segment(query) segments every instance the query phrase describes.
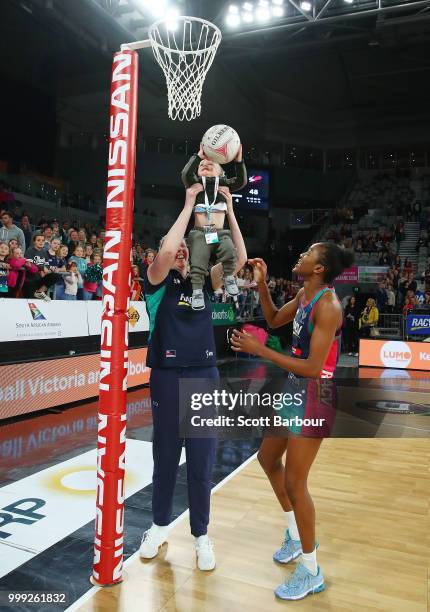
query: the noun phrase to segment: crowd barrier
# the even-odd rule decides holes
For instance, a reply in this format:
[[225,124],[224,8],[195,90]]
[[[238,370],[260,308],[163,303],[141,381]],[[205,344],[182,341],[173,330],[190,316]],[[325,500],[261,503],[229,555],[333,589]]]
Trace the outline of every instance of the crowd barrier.
[[404,339],[404,316],[400,314],[380,313],[377,326],[376,326],[371,334],[374,337],[378,337],[396,339]]
[[377,338],[407,340],[411,339],[422,340],[426,337],[430,337],[430,312],[428,313],[414,313],[406,315],[398,314],[380,313],[378,323],[374,328],[371,334],[372,337]]

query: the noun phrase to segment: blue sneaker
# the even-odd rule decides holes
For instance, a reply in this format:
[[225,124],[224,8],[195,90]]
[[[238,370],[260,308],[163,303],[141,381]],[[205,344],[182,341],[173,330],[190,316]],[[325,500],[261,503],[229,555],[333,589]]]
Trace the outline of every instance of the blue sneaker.
[[286,529],[285,534],[285,538],[281,548],[276,551],[273,555],[273,559],[278,562],[285,564],[290,562],[300,556],[302,552],[301,541],[292,539],[288,529]]
[[300,563],[297,566],[295,570],[275,591],[275,595],[279,598],[285,600],[301,600],[309,594],[317,593],[323,591],[325,587],[324,582],[324,578],[319,566],[317,575],[313,576],[304,565]]

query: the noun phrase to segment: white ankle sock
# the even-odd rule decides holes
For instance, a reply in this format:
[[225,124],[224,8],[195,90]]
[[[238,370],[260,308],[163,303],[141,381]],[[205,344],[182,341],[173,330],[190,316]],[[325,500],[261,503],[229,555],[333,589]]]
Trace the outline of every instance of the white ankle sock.
[[209,539],[207,534],[201,536],[195,537],[195,541],[196,545],[204,544]]
[[284,513],[287,520],[287,524],[290,535],[293,540],[300,540],[300,537],[294,513],[294,511],[288,511]]
[[305,567],[315,576],[318,572],[318,568],[316,556],[316,548],[310,553],[302,553],[302,562]]
[[167,536],[168,532],[168,526],[159,526],[154,523],[153,522],[153,527],[156,528],[156,529],[160,535],[160,536],[164,537]]

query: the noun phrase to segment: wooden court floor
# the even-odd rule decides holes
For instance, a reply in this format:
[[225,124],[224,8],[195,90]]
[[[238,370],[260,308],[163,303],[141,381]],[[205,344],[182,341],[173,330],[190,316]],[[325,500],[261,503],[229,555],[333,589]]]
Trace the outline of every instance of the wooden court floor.
[[428,439],[330,439],[324,441],[311,473],[310,486],[317,510],[317,536],[320,542],[318,559],[326,579],[326,591],[297,602],[277,601],[272,591],[292,569],[294,564],[284,567],[276,565],[270,557],[282,540],[284,525],[283,516],[257,461],[253,461],[213,494],[210,534],[215,544],[217,567],[212,573],[197,571],[187,517],[174,527],[159,557],[146,563],[136,558],[126,567],[122,585],[100,590],[79,608],[82,612],[107,611],[141,612],[161,610],[165,612],[268,612],[285,609],[331,611],[357,611],[424,612],[428,611],[429,591],[428,581],[429,539],[430,445]]

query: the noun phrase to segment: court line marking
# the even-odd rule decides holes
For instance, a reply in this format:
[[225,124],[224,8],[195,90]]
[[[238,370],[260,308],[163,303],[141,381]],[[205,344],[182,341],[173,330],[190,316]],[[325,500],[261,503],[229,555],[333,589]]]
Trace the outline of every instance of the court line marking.
[[[23,525],[14,521],[6,541],[8,553],[0,557],[0,579],[26,564],[40,554],[95,519],[95,500],[97,449],[93,449],[85,452],[38,471],[17,481],[7,484],[0,488],[0,508],[5,507],[12,500],[41,499],[42,515],[43,521],[29,533]],[[125,487],[125,497],[128,498],[152,483],[152,442],[128,438],[126,446],[127,476]],[[93,491],[79,489],[80,476],[91,476],[90,485]],[[64,477],[73,474],[77,477],[77,481],[66,486]],[[181,453],[180,463],[185,463],[185,453]],[[144,461],[140,470],[136,467],[143,457]],[[61,519],[69,512],[67,523]]]
[[[81,606],[94,596],[100,589],[106,588],[110,588],[112,587],[93,586],[77,600],[67,608],[66,608],[64,612],[75,612]],[[211,489],[211,496],[235,476],[257,457],[257,452],[256,452],[246,460]],[[188,516],[189,512],[188,508],[175,519],[172,522],[169,526],[169,531],[179,522]],[[124,569],[139,557],[139,550],[134,553],[124,561],[123,568]]]
[[31,553],[35,555],[36,555],[40,554],[38,550],[10,542],[0,541],[0,545],[7,546],[20,550]]

